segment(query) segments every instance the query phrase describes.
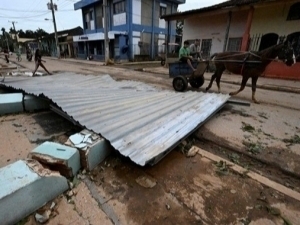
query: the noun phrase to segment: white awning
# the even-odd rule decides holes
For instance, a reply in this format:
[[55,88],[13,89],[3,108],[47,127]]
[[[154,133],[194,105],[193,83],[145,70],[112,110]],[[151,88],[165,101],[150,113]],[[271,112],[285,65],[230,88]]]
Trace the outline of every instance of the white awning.
[[[97,32],[99,33],[86,34],[75,36],[73,36],[73,42],[80,42],[89,41],[104,40],[104,33],[102,32]],[[114,39],[116,34],[126,34],[126,32],[120,31],[109,31],[108,34],[108,38],[110,39]]]

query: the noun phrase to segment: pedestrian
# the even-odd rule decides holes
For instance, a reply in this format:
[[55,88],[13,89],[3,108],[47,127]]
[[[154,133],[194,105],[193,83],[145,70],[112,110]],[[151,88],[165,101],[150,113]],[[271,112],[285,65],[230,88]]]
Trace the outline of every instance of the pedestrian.
[[9,52],[7,48],[5,48],[3,52],[4,52],[5,58],[7,63],[9,63]]
[[194,58],[198,59],[202,59],[201,53],[200,50],[200,40],[198,39],[196,39],[194,43],[190,45],[190,53]]
[[35,55],[34,60],[35,58],[35,69],[32,76],[35,76],[35,74],[39,66],[40,66],[50,75],[52,75],[46,68],[42,62],[47,62],[41,59],[41,57],[42,57],[40,53],[40,50],[38,49],[36,49]]
[[196,70],[193,66],[191,62],[193,59],[193,58],[190,54],[189,46],[189,42],[188,41],[184,41],[184,45],[180,48],[179,53],[179,61],[183,62],[188,63],[188,64],[193,71],[194,73]]

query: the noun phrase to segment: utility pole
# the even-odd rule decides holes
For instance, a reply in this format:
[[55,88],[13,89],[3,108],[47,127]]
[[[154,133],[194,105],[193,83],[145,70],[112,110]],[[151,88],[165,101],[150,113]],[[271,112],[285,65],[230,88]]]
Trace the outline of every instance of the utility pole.
[[57,5],[52,3],[54,2],[51,0],[50,1],[50,3],[47,3],[48,9],[52,11],[52,18],[54,26],[55,38],[55,43],[57,51],[57,58],[60,58],[60,52],[58,42],[57,30],[56,26],[55,15],[54,11],[57,10]]
[[103,5],[104,9],[103,7],[104,19],[104,36],[105,52],[105,65],[108,65],[109,57],[109,46],[108,31],[107,10],[107,0],[103,0]]
[[9,21],[7,22],[11,22],[13,26],[15,35],[14,37],[16,44],[16,48],[18,48],[18,46],[17,33],[15,27],[15,23],[18,23],[15,21]]

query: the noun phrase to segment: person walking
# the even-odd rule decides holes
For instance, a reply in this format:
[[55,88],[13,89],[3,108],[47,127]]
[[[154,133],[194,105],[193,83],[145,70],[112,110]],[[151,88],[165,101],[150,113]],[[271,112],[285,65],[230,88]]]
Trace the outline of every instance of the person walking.
[[52,75],[46,68],[42,62],[47,62],[41,59],[41,57],[42,57],[40,53],[40,50],[38,49],[36,49],[35,55],[34,60],[35,58],[35,69],[32,76],[35,76],[35,74],[39,66],[40,66],[50,75]]
[[5,58],[7,63],[9,63],[9,52],[7,48],[5,48],[3,52],[4,52]]

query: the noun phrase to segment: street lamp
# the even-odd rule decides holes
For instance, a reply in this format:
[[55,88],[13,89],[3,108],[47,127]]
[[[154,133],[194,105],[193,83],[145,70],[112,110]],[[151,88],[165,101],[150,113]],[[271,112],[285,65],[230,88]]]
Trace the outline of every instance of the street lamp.
[[[60,58],[60,53],[58,43],[58,39],[56,25],[55,16],[54,11],[57,10],[57,5],[52,3],[54,2],[51,0],[50,1],[50,3],[47,3],[47,6],[50,11],[51,9],[52,15],[53,20],[52,18],[52,20],[54,25],[55,39],[56,46],[57,52],[57,57]],[[50,20],[46,18],[45,20]]]

